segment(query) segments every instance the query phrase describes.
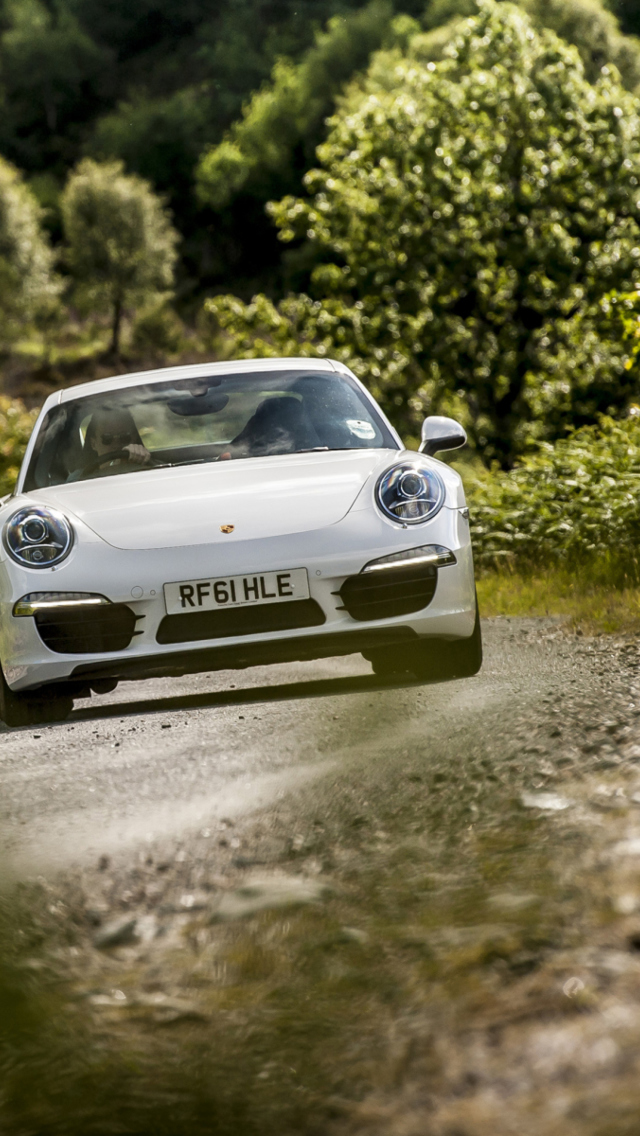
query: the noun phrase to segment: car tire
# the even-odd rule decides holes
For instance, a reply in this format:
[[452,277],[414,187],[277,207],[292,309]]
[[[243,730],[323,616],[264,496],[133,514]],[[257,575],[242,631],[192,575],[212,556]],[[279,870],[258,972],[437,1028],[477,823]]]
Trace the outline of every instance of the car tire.
[[70,695],[41,693],[23,694],[12,691],[8,685],[0,667],[0,721],[7,726],[14,728],[61,721],[67,718],[73,707],[73,699]]
[[407,653],[406,665],[419,680],[436,682],[459,678],[470,677],[478,673],[482,665],[483,658],[481,626],[478,605],[476,597],[476,615],[472,634],[468,639],[448,640],[432,638],[411,646]]

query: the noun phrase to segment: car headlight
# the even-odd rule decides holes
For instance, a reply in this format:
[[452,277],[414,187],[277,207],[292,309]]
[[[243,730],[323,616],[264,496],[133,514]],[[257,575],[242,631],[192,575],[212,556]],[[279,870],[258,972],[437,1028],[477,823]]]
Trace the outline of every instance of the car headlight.
[[399,464],[388,470],[379,479],[376,489],[376,500],[382,512],[395,521],[404,525],[421,523],[433,517],[441,509],[445,496],[445,487],[439,475],[425,464],[407,461]]
[[73,531],[70,524],[62,514],[50,507],[34,506],[22,509],[15,513],[4,526],[3,539],[5,547],[12,559],[22,566],[33,568],[47,568],[60,562],[68,555],[73,543]]

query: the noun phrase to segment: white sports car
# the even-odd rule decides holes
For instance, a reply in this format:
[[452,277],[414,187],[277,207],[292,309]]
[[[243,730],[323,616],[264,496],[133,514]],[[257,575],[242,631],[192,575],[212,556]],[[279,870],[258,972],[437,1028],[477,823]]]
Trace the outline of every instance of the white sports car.
[[367,390],[344,365],[331,361],[287,358],[185,366],[115,377],[56,392],[47,399],[30,439],[14,494],[0,504],[0,718],[9,726],[64,718],[77,698],[111,691],[120,680],[167,676],[361,652],[380,676],[411,671],[418,679],[435,681],[477,673],[482,657],[467,509],[460,477],[432,455],[465,444],[464,430],[449,418],[426,418],[421,453],[408,451]]

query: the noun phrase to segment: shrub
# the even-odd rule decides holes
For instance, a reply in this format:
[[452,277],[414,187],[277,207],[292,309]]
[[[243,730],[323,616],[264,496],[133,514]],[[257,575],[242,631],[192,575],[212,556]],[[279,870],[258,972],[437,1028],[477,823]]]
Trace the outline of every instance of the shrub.
[[165,301],[161,301],[142,310],[134,322],[131,335],[131,346],[135,352],[148,353],[162,357],[179,353],[185,346],[184,326],[175,312]]
[[35,422],[38,412],[27,410],[22,402],[0,395],[0,496],[4,496],[13,490],[18,474],[21,462]]
[[472,532],[476,559],[480,567],[494,567],[504,564],[521,572],[559,565],[574,570],[584,567],[603,570],[615,585],[640,579],[640,417],[636,413],[623,421],[603,417],[597,425],[580,428],[554,445],[544,442],[536,453],[525,458],[518,467],[506,473],[496,469],[484,475],[465,478],[472,515]]

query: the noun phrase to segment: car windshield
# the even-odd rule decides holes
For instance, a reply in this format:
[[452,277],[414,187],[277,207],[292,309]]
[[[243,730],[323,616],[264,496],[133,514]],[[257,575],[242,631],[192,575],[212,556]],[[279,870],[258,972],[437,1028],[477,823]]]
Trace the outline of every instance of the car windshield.
[[286,370],[279,372],[219,375],[143,384],[67,401],[49,411],[39,432],[25,480],[24,491],[67,483],[166,467],[314,451],[399,447],[381,416],[350,377],[334,373]]

